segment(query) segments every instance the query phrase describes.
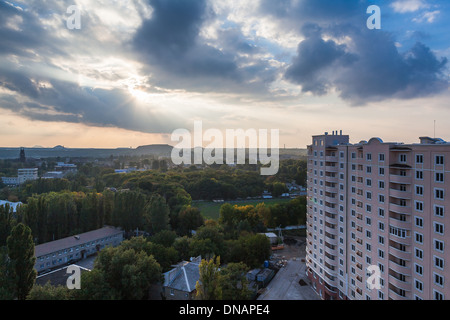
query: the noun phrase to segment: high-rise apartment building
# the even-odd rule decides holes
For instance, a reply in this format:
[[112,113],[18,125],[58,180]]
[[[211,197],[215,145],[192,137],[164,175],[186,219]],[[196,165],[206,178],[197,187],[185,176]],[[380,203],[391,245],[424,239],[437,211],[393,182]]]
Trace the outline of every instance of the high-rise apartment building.
[[[450,144],[440,139],[422,137],[418,144],[386,143],[377,138],[350,144],[348,135],[336,132],[313,137],[312,143],[308,148],[307,259],[307,272],[315,290],[325,299],[362,299],[401,300],[418,299],[431,300],[450,299]],[[369,267],[376,269],[380,274],[373,274]],[[374,288],[371,284],[381,285]]]

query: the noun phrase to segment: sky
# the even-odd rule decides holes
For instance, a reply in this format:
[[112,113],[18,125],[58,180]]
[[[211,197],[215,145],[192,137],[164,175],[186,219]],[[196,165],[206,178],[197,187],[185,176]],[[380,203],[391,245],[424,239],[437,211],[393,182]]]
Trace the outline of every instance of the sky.
[[[67,1],[54,0],[0,0],[0,147],[54,146],[112,148],[164,143],[175,145],[170,136],[177,129],[193,130],[195,121],[202,121],[203,129],[257,129],[279,129],[281,147],[304,148],[311,143],[311,136],[339,130],[348,135],[353,144],[376,136],[387,142],[416,143],[420,136],[436,136],[450,141],[450,98],[449,81],[450,35],[450,5],[448,1],[424,0],[74,0]],[[381,29],[368,29],[367,22],[374,12],[366,9],[375,4],[380,10]],[[79,17],[79,28],[71,27],[75,17]],[[69,9],[73,4],[78,9],[79,15]]]

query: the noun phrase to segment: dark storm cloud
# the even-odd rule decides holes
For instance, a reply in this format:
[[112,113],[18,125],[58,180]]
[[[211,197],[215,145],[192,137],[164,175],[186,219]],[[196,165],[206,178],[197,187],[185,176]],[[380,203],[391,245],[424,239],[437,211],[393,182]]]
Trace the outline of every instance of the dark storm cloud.
[[[161,122],[152,112],[149,108],[139,107],[131,98],[126,90],[118,89],[100,89],[81,87],[74,83],[49,79],[45,80],[51,85],[47,87],[37,85],[33,80],[23,75],[19,77],[8,77],[8,83],[4,82],[5,78],[0,76],[0,85],[13,91],[21,93],[21,98],[32,98],[32,102],[28,101],[22,102],[13,95],[3,95],[0,99],[0,106],[13,111],[29,119],[44,121],[60,121],[85,124],[102,127],[114,127],[150,133],[170,132],[179,127],[168,122]],[[24,90],[24,82],[29,86]]]
[[[366,8],[373,3],[366,1],[307,0],[299,1],[283,1],[282,8],[270,0],[263,0],[260,9],[279,19],[281,25],[286,28],[295,27],[307,38],[299,43],[296,56],[292,60],[291,65],[286,69],[285,77],[288,81],[301,85],[303,92],[310,92],[317,95],[323,95],[334,89],[339,93],[340,97],[354,104],[364,104],[370,101],[378,101],[393,98],[409,99],[438,93],[448,88],[448,81],[442,78],[447,66],[447,59],[437,57],[425,44],[418,42],[408,52],[400,52],[392,35],[384,30],[369,30],[366,26]],[[326,41],[322,39],[327,36],[332,38]]]
[[[153,80],[157,85],[172,88],[181,88],[195,91],[230,92],[236,93],[243,92],[263,92],[270,83],[275,80],[276,72],[265,60],[239,57],[238,53],[256,53],[258,50],[247,42],[238,28],[219,30],[218,48],[206,43],[200,36],[201,27],[215,16],[209,8],[205,0],[194,0],[190,1],[176,0],[167,1],[161,0],[150,0],[149,3],[153,9],[152,17],[145,21],[137,32],[133,40],[134,49],[139,55],[149,71],[157,75]],[[252,67],[241,67],[245,64]]]
[[[39,2],[27,2],[24,9],[1,0],[0,1],[0,87],[9,90],[0,94],[0,108],[7,109],[31,120],[79,123],[101,127],[114,127],[151,133],[170,132],[181,125],[174,120],[158,119],[151,110],[151,105],[142,106],[132,99],[127,89],[115,88],[108,89],[92,88],[81,86],[75,81],[70,80],[78,77],[77,70],[71,70],[76,74],[71,74],[54,64],[54,58],[71,61],[73,53],[95,48],[100,45],[92,28],[95,24],[88,15],[83,16],[83,29],[71,32],[69,37],[60,37],[39,18],[51,16],[55,13],[64,16],[67,8],[71,3],[59,1],[43,3]],[[109,78],[119,80],[119,76],[115,74],[105,74],[93,69],[90,73],[97,79]],[[54,28],[66,28],[64,19],[61,19]],[[61,75],[69,81],[60,80]]]

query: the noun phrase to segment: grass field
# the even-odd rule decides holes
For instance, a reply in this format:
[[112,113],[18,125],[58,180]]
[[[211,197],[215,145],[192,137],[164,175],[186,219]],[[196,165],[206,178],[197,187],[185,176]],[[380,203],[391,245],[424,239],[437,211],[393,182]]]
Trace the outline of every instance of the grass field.
[[264,199],[252,200],[232,201],[228,201],[220,203],[216,203],[211,201],[192,201],[192,206],[199,208],[204,218],[207,219],[218,220],[219,218],[220,208],[223,204],[228,203],[232,205],[236,205],[240,206],[251,205],[255,206],[260,203],[264,203],[268,205],[279,203],[284,203],[288,202],[293,199],[287,198],[281,199]]

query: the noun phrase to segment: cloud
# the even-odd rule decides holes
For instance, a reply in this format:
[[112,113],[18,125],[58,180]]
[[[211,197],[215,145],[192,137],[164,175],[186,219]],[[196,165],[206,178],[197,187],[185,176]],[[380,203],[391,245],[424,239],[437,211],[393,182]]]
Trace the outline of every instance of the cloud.
[[436,19],[440,12],[439,10],[434,10],[436,11],[429,11],[425,12],[420,16],[416,18],[413,18],[413,21],[419,23],[425,22],[429,23],[433,23]]
[[[365,4],[361,2],[339,1],[321,1],[305,0],[296,2],[285,1],[292,6],[281,12],[263,0],[263,10],[271,10],[275,18],[280,19],[280,24],[286,24],[286,19],[297,21],[298,28],[305,38],[298,46],[297,51],[283,77],[289,82],[300,85],[303,92],[308,92],[320,96],[335,92],[343,99],[354,105],[363,105],[371,101],[381,101],[391,99],[408,99],[435,94],[448,88],[448,80],[443,76],[447,69],[447,58],[438,58],[423,42],[418,42],[406,52],[400,52],[400,47],[393,34],[383,30],[370,30],[365,27]],[[410,2],[402,2],[404,10],[416,8]],[[337,14],[330,18],[330,7]]]
[[415,12],[422,9],[427,8],[430,6],[423,0],[398,0],[393,2],[390,6],[392,7],[395,12],[400,13],[404,13]]
[[265,92],[268,86],[275,78],[277,70],[269,64],[267,60],[254,56],[259,50],[254,46],[250,45],[243,35],[238,26],[221,28],[217,32],[219,36],[215,39],[206,39],[201,36],[202,28],[216,18],[215,13],[205,0],[194,0],[190,1],[176,0],[169,1],[157,0],[148,1],[153,9],[151,17],[145,21],[137,31],[132,42],[133,47],[145,65],[145,70],[157,76],[152,79],[155,85],[169,88],[184,89],[201,92],[230,92],[234,93]]

